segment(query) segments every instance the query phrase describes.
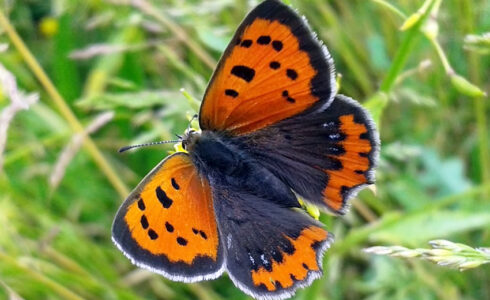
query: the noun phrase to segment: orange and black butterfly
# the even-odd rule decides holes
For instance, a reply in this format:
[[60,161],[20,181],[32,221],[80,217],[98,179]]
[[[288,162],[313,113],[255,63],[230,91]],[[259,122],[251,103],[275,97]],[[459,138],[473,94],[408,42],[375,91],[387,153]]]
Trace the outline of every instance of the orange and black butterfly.
[[114,242],[133,263],[176,281],[191,282],[218,278],[225,270],[238,288],[257,299],[280,299],[292,296],[297,288],[307,286],[322,274],[321,258],[334,237],[318,222],[297,208],[301,207],[297,195],[309,202],[336,214],[345,214],[348,200],[366,184],[372,184],[379,145],[377,131],[368,113],[355,101],[345,96],[337,95],[333,62],[326,48],[317,39],[305,21],[290,8],[277,0],[266,0],[256,7],[243,21],[224,54],[210,82],[200,109],[199,122],[202,131],[188,130],[180,141],[187,152],[179,152],[168,157],[149,173],[129,196],[117,213],[112,230]]

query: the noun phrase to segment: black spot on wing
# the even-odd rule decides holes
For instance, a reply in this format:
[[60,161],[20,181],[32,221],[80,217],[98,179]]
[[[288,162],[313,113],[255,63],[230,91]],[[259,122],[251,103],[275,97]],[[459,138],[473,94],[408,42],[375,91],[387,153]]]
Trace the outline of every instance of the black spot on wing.
[[186,246],[188,242],[187,240],[181,237],[177,237],[177,239],[176,239],[178,244],[182,246]]
[[236,91],[232,89],[226,89],[225,91],[225,95],[229,96],[233,98],[235,98],[239,96],[239,93]]
[[156,195],[158,199],[164,208],[169,209],[173,202],[173,200],[169,198],[163,190],[159,187],[157,187],[156,190]]
[[141,226],[142,224],[143,229],[147,229],[149,226],[148,220],[147,219],[145,215],[142,215],[140,220]]
[[149,229],[148,232],[148,236],[149,236],[151,240],[156,240],[158,238],[158,234],[152,229]]
[[144,211],[146,208],[145,204],[142,198],[139,199],[137,204],[139,209],[142,211]]
[[298,74],[295,70],[291,69],[287,69],[286,74],[290,79],[295,80],[298,78]]
[[289,92],[286,90],[285,89],[282,93],[282,95],[287,101],[291,103],[295,103],[295,99],[289,96]]
[[174,188],[174,189],[179,190],[180,188],[180,187],[176,181],[175,178],[172,178],[171,181],[171,183]]
[[302,265],[304,269],[309,270],[309,266],[305,263],[302,264]]
[[262,36],[257,39],[257,43],[261,45],[268,45],[271,41],[271,37],[269,36]]
[[166,222],[165,225],[167,231],[171,233],[172,232],[174,231],[174,226],[168,222]]
[[241,65],[236,65],[238,66],[234,66],[231,71],[231,74],[244,80],[248,82],[252,81],[255,75],[255,70],[251,68]]
[[200,234],[199,235],[204,239],[207,239],[207,236],[205,232],[201,230],[195,229],[197,228],[192,228],[193,233],[196,235]]
[[280,41],[276,40],[272,42],[272,47],[278,52],[280,52],[283,48],[283,43]]
[[241,47],[247,48],[251,47],[252,43],[253,43],[252,40],[246,39],[248,40],[243,40],[241,43]]
[[276,70],[280,68],[281,66],[281,64],[280,63],[276,61],[272,61],[269,65],[271,69]]

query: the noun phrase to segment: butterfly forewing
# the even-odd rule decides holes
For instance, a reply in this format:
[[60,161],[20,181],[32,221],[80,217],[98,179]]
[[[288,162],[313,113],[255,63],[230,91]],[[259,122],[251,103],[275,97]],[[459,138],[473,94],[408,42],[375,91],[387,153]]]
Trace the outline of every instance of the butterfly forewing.
[[187,282],[218,277],[222,271],[223,254],[220,244],[220,240],[214,213],[210,189],[207,181],[198,174],[188,155],[184,153],[178,153],[167,158],[150,173],[131,194],[119,210],[113,225],[113,239],[123,252],[137,264],[160,273],[172,279]]
[[252,11],[242,23],[222,58],[205,94],[200,113],[200,125],[203,130],[225,131],[240,135],[255,131],[307,110],[328,105],[335,94],[333,71],[333,65],[327,51],[313,35],[309,27],[292,9],[278,1],[271,0],[264,2]]

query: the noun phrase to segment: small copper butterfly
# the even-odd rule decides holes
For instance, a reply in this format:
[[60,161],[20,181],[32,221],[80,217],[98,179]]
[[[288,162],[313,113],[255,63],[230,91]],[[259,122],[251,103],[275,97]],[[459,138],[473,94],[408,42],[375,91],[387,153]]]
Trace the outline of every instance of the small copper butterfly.
[[378,134],[370,116],[355,100],[337,94],[333,61],[325,46],[318,41],[306,22],[289,7],[277,0],[266,0],[249,13],[240,26],[222,57],[208,86],[199,113],[200,131],[188,130],[180,140],[186,152],[178,152],[166,158],[151,171],[128,197],[117,213],[112,229],[113,239],[120,250],[135,264],[176,281],[193,282],[218,278],[225,270],[238,288],[257,299],[280,299],[292,296],[298,288],[307,286],[322,274],[322,256],[333,240],[333,235],[320,223],[301,211],[298,196],[335,214],[344,214],[349,199],[364,186],[374,182],[374,173],[379,145]]

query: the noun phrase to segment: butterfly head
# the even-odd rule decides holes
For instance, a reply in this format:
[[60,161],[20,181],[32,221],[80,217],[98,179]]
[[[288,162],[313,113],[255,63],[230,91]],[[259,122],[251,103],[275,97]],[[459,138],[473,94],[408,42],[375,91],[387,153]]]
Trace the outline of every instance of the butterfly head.
[[182,146],[184,149],[184,150],[188,151],[193,148],[193,147],[198,139],[200,138],[201,134],[201,132],[192,128],[190,128],[186,130],[182,138],[181,139]]

